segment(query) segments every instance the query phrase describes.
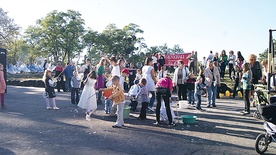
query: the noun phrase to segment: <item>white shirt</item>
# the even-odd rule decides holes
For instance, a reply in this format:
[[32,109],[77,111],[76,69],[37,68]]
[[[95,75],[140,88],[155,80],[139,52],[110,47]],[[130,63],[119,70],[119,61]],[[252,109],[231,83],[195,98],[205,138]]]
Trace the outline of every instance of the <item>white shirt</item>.
[[235,62],[236,56],[234,55],[230,56],[229,55],[228,61],[229,59],[229,64],[235,64]]
[[131,96],[136,96],[138,93],[140,89],[140,86],[137,84],[136,84],[132,86],[131,87],[128,93],[130,97]]
[[137,77],[134,79],[139,80],[142,78],[141,74],[137,73],[136,76]]
[[[162,71],[161,71],[158,73],[158,79],[164,78],[167,73],[167,71],[163,71],[163,74],[162,74]],[[162,76],[163,75],[163,76]]]
[[122,88],[122,90],[124,90],[124,86],[125,76],[124,78],[121,74],[121,76],[118,77],[120,77],[120,81],[119,82]]
[[117,64],[116,66],[113,66],[111,73],[112,77],[116,75],[119,76],[120,76],[120,68]]
[[157,58],[154,56],[152,56],[153,62],[156,63],[157,63]]

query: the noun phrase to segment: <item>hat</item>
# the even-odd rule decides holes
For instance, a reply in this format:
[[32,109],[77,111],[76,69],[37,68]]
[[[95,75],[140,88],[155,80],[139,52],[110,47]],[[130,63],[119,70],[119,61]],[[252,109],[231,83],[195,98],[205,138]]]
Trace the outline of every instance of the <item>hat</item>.
[[129,75],[130,74],[128,70],[129,69],[124,69],[120,72],[123,73],[125,73]]

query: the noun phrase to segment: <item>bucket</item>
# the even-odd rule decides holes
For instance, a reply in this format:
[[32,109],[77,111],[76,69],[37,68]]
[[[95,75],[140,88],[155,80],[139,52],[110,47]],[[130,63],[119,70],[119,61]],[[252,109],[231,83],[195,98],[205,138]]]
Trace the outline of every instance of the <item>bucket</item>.
[[225,92],[225,96],[228,97],[230,96],[230,92],[228,90]]
[[191,115],[181,115],[181,118],[184,124],[194,124],[196,120],[197,116]]
[[241,98],[243,97],[241,91],[238,91],[238,97]]
[[187,101],[181,101],[177,102],[179,103],[179,108],[182,109],[186,109],[190,106],[185,102]]
[[125,106],[123,112],[123,117],[124,119],[128,119],[129,117],[130,111],[130,107],[129,106]]

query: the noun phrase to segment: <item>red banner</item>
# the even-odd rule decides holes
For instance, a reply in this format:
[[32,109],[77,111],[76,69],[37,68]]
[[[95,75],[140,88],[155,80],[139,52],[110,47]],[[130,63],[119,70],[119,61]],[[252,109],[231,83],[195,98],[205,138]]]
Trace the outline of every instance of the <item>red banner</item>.
[[188,67],[188,61],[187,57],[192,53],[187,53],[183,54],[166,54],[165,57],[165,66],[177,66],[178,60],[183,60],[183,61],[186,67],[187,65]]

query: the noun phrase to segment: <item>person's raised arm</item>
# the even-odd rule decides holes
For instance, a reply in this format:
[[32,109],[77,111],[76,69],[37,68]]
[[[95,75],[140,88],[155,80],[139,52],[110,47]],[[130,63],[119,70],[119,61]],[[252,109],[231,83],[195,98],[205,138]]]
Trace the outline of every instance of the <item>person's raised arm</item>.
[[110,63],[110,59],[105,56],[102,54],[101,56],[105,59]]

